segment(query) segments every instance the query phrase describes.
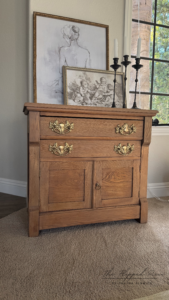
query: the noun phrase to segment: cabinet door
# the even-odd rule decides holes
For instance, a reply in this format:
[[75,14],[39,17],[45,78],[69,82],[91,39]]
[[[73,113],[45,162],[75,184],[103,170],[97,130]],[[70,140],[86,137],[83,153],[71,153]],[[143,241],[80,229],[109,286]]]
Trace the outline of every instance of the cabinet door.
[[68,160],[69,161],[47,162],[41,162],[40,167],[40,212],[52,211],[67,210],[76,209],[91,208],[92,178],[92,162],[84,161],[76,161],[72,162]]
[[94,164],[94,207],[102,207],[122,205],[131,204],[139,204],[139,172],[140,160],[121,160],[117,161],[113,160],[112,161],[106,160],[108,161],[95,161]]

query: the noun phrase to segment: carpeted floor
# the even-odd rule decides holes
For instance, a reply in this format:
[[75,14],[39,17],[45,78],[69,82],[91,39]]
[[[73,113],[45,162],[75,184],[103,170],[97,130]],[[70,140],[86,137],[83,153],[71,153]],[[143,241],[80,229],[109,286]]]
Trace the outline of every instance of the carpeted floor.
[[138,299],[138,298],[134,300],[169,300],[169,290],[155,294],[151,296],[148,296],[141,298]]
[[0,300],[112,300],[130,300],[155,294],[169,289],[169,203],[150,199],[149,202],[149,223],[142,225],[135,220],[106,223],[104,224],[73,227],[62,229],[54,229],[41,232],[39,238],[27,238],[27,232],[28,223],[26,209],[22,209],[0,220]]

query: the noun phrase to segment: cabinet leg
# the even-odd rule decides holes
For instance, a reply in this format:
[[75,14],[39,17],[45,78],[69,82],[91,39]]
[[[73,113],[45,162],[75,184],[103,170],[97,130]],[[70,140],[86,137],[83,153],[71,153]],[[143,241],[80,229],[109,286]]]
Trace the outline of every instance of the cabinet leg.
[[29,211],[29,237],[37,237],[39,234],[39,210],[35,210],[33,211]]
[[140,200],[140,223],[147,223],[148,219],[148,205],[147,198],[143,198],[141,199]]

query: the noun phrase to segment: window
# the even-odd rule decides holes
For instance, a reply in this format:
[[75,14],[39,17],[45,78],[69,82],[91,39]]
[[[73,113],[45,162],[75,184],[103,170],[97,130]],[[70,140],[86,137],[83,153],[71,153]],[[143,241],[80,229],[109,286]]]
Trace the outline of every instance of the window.
[[[137,40],[139,36],[139,32],[142,40],[141,49],[141,63],[144,67],[139,70],[139,80],[137,92],[137,101],[138,107],[145,109],[157,109],[159,112],[156,117],[159,121],[159,125],[169,125],[169,0],[133,0],[132,15],[132,35],[131,58],[132,65],[135,64],[135,60],[137,49]],[[131,107],[134,99],[135,79],[136,74],[135,70],[131,66],[130,83],[130,88],[129,107]]]

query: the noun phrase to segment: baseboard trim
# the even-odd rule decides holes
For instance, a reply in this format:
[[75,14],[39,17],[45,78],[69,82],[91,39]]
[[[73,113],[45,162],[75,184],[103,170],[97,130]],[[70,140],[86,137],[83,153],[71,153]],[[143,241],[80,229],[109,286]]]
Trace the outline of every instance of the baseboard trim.
[[162,183],[149,183],[148,185],[147,194],[147,198],[160,197],[169,196],[169,182],[166,182]]
[[8,179],[0,178],[0,192],[3,193],[19,196],[24,197],[28,196],[27,195],[27,182],[23,181],[12,180]]
[[[23,181],[12,180],[8,179],[0,178],[0,192],[3,193],[10,194],[18,196],[25,197],[27,196],[27,182]],[[169,182],[164,182],[166,183],[149,183],[148,186],[147,194],[147,198],[158,197],[169,196]]]
[[152,136],[162,136],[169,135],[169,126],[152,126]]

